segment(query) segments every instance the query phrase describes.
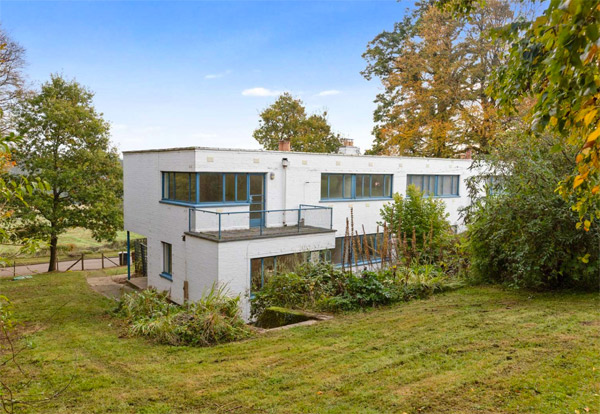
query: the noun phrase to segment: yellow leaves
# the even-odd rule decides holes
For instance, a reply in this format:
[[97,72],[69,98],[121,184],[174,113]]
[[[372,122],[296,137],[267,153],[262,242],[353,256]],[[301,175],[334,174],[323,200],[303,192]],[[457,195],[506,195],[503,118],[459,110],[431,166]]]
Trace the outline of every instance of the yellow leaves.
[[599,191],[600,193],[600,185],[595,185],[597,186],[593,187],[591,191],[592,195],[594,195],[598,194]]
[[581,153],[577,155],[575,161],[576,163],[580,163],[584,158],[583,153],[582,155]]
[[581,185],[584,181],[584,177],[581,175],[577,175],[574,180],[573,185],[573,189],[575,189]]
[[600,126],[590,134],[587,139],[587,142],[595,142],[600,134]]
[[587,126],[592,122],[598,112],[598,110],[597,109],[593,109],[584,116],[584,124]]
[[[585,220],[583,224],[584,228],[585,231],[589,231],[589,230],[591,226],[591,221],[589,220]],[[585,263],[587,263],[586,261]]]
[[552,126],[556,126],[558,121],[558,119],[554,116],[553,115],[550,119],[550,122]]

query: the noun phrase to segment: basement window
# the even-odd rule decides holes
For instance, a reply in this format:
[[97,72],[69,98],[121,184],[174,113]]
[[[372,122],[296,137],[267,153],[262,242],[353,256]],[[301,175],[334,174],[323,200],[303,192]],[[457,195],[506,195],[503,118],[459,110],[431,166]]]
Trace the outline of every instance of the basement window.
[[169,280],[172,280],[172,245],[166,242],[162,242],[162,246],[163,266],[162,272],[160,276]]

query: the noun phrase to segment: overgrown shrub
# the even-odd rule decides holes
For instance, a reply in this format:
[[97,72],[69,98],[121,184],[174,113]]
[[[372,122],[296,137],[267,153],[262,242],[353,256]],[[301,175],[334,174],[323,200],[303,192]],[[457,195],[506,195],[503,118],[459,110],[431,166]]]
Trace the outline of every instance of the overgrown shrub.
[[240,315],[239,306],[240,297],[229,297],[224,287],[213,286],[199,301],[180,306],[172,303],[167,299],[167,294],[151,289],[123,295],[116,313],[126,319],[129,326],[129,330],[131,334],[149,337],[161,343],[173,345],[183,345],[206,346],[243,339],[249,336],[249,330]]
[[448,279],[439,267],[430,265],[416,265],[409,267],[395,267],[373,271],[364,271],[360,273],[344,272],[328,263],[309,263],[301,266],[293,272],[273,275],[252,299],[252,315],[258,317],[267,307],[274,306],[319,311],[339,312],[389,304],[412,299],[426,297],[435,292],[443,290],[449,286]]
[[504,144],[497,150],[485,158],[478,166],[484,171],[469,182],[470,191],[473,202],[467,212],[469,243],[474,277],[480,280],[504,283],[511,286],[541,289],[572,287],[597,289],[600,268],[599,253],[600,232],[597,225],[591,227],[588,232],[578,228],[579,216],[571,210],[572,200],[564,200],[555,190],[560,179],[572,171],[577,148],[572,147],[558,151],[554,149],[559,138],[547,137],[535,137],[511,133],[503,140]]

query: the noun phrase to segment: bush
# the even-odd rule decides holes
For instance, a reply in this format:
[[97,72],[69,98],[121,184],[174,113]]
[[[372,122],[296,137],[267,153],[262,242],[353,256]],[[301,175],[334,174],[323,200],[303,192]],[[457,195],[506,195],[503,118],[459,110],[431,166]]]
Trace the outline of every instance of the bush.
[[213,286],[199,301],[181,306],[173,304],[169,301],[166,293],[162,293],[152,289],[125,294],[118,305],[117,314],[125,318],[129,326],[130,333],[151,338],[161,343],[173,345],[183,345],[206,346],[243,339],[249,336],[249,330],[240,315],[239,308],[239,297],[229,297],[224,287],[217,287]]
[[412,299],[426,297],[437,291],[445,290],[449,285],[448,280],[440,268],[432,265],[416,265],[405,268],[394,267],[377,271],[365,271],[359,274],[341,271],[328,263],[309,264],[301,265],[295,272],[273,275],[265,284],[261,291],[257,292],[252,300],[252,316],[260,316],[265,309],[272,306],[320,311],[341,312],[389,304]]
[[555,192],[558,181],[570,173],[574,167],[576,148],[558,152],[552,150],[559,139],[550,137],[534,138],[521,135],[508,135],[503,146],[486,158],[480,166],[484,171],[469,183],[473,203],[467,211],[468,229],[473,276],[478,280],[504,283],[511,286],[541,289],[549,289],[571,287],[597,289],[600,267],[598,249],[600,238],[599,226],[593,226],[588,232],[578,228],[579,216],[571,210],[572,200],[565,200]]
[[424,196],[423,192],[419,191],[413,184],[407,187],[407,194],[405,198],[395,193],[393,201],[383,206],[380,213],[382,220],[378,224],[387,226],[400,245],[399,252],[403,257],[407,265],[414,259],[421,263],[431,263],[436,260],[451,234],[450,224],[447,220],[448,215],[445,211],[445,206],[442,200]]

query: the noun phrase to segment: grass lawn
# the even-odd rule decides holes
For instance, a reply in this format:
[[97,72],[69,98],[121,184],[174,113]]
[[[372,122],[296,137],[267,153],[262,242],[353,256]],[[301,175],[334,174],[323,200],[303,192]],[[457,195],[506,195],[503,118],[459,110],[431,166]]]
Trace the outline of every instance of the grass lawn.
[[42,407],[25,407],[33,412],[88,413],[383,413],[571,413],[599,412],[599,359],[600,319],[598,295],[574,293],[546,294],[506,291],[493,287],[466,288],[427,299],[371,311],[345,315],[317,325],[273,332],[245,341],[205,349],[156,345],[144,339],[123,337],[123,327],[108,312],[115,304],[89,290],[84,277],[99,274],[99,271],[40,275],[25,281],[0,280],[0,291],[13,299],[17,317],[26,322],[25,328],[36,325],[43,328],[30,337],[32,346],[22,357],[37,374],[33,387],[62,384],[74,375],[73,383],[61,397]]
[[[119,231],[114,243],[110,243],[105,241],[99,242],[94,239],[90,230],[79,228],[72,228],[59,236],[59,247],[66,246],[68,250],[67,252],[59,250],[59,260],[70,260],[78,258],[82,253],[86,253],[86,258],[100,258],[102,251],[105,255],[112,256],[117,256],[119,251],[124,250],[126,245],[126,231]],[[18,253],[19,248],[16,246],[0,245],[0,257],[8,257],[11,264],[14,260],[17,265],[25,265],[49,262],[49,254],[47,249],[32,256],[20,256],[15,258],[11,258]],[[130,236],[131,240],[144,237],[131,232]]]

